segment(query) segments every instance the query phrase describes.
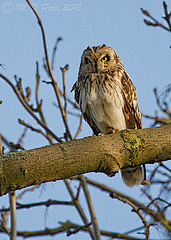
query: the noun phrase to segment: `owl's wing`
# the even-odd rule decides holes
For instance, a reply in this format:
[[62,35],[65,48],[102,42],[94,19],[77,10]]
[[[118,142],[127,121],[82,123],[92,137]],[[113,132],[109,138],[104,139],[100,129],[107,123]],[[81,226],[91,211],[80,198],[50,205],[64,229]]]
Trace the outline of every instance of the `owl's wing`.
[[138,129],[142,128],[142,122],[140,110],[139,111],[137,96],[136,89],[131,79],[127,73],[125,71],[121,80],[122,85],[123,89],[123,92],[122,92],[124,100],[124,105],[123,112],[125,116],[126,124],[127,128],[130,129]]
[[92,111],[93,110],[89,108],[86,102],[85,93],[85,88],[84,83],[80,77],[79,77],[77,82],[73,85],[71,92],[74,91],[75,95],[74,97],[76,101],[79,105],[84,118],[88,123],[92,129],[94,134],[97,135],[101,132],[93,120]]
[[77,103],[79,103],[79,94],[77,84],[77,83],[76,81],[72,87],[71,92],[74,91],[74,95],[75,93],[74,97]]

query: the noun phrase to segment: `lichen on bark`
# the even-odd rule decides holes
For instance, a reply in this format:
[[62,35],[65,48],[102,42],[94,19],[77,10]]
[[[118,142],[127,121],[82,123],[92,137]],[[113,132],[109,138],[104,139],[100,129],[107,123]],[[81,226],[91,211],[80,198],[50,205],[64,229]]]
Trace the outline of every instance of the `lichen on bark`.
[[138,155],[143,149],[144,148],[143,145],[145,142],[146,141],[142,138],[138,136],[130,130],[128,128],[127,130],[123,130],[121,133],[121,137],[123,138],[124,142],[124,146],[125,148],[129,154],[129,160],[133,161],[134,159],[138,157]]

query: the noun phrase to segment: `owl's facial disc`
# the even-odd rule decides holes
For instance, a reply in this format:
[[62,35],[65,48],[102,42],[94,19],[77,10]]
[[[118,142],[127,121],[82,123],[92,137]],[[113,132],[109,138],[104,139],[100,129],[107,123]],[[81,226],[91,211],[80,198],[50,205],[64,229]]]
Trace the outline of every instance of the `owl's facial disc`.
[[108,54],[104,54],[99,56],[99,54],[87,54],[84,56],[83,63],[84,61],[83,67],[84,65],[84,69],[86,72],[93,73],[100,73],[106,70],[110,60],[110,56]]
[[109,55],[107,55],[101,58],[102,63],[103,62],[106,62],[110,60],[110,59]]
[[104,45],[99,45],[101,46],[93,47],[89,47],[83,52],[82,59],[81,70],[86,73],[103,73],[111,69],[115,66],[116,62],[116,54],[113,49]]
[[87,55],[84,60],[85,64],[89,64],[91,61],[91,60]]

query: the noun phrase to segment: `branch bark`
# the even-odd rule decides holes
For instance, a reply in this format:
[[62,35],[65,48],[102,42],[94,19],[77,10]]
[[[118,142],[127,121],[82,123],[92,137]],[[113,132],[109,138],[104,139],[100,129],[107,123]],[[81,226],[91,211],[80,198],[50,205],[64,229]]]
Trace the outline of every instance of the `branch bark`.
[[119,169],[148,163],[150,164],[157,162],[165,161],[171,159],[171,123],[163,126],[154,128],[133,130],[126,130],[118,132],[115,134],[104,135],[89,137],[64,143],[59,143],[36,149],[12,153],[0,156],[0,196],[12,191],[33,185],[56,180],[63,179],[80,174],[91,172],[102,172],[110,176],[114,176]]

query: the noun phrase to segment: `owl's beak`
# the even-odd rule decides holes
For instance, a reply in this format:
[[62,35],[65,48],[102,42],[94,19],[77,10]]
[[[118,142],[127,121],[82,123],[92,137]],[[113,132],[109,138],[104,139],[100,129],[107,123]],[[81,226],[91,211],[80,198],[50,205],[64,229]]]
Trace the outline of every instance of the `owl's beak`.
[[98,73],[98,69],[97,62],[95,62],[95,73]]

